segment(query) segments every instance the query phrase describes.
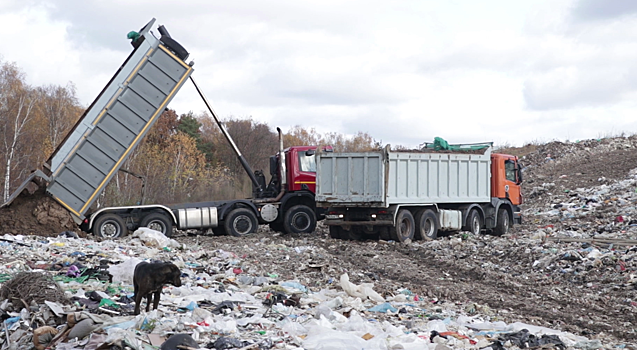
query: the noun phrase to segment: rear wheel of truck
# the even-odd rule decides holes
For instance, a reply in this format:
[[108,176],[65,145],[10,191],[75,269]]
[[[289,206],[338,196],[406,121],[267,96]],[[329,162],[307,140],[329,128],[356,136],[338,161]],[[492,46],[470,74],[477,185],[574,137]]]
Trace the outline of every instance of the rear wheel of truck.
[[341,232],[345,231],[339,226],[331,225],[329,227],[329,234],[331,238],[337,239],[341,239]]
[[467,220],[467,224],[465,228],[465,230],[470,232],[475,235],[481,234],[480,233],[482,229],[482,222],[481,217],[477,210],[473,209],[470,213]]
[[342,229],[341,234],[341,239],[344,240],[356,241],[360,241],[364,239],[364,235],[360,228],[361,227],[350,227],[350,230]]
[[493,231],[494,235],[499,236],[501,236],[508,233],[510,225],[510,220],[508,211],[504,208],[500,208],[498,211],[497,216],[497,220],[495,229]]
[[125,236],[129,232],[124,221],[121,217],[115,214],[102,214],[95,220],[93,228],[93,232],[96,236],[106,238],[117,238]]
[[227,235],[227,233],[224,226],[217,226],[219,227],[212,228],[212,231],[215,236],[223,236]]
[[171,237],[173,234],[173,224],[171,220],[163,214],[159,213],[150,213],[143,218],[140,223],[140,227],[146,227],[156,231],[159,231],[167,237]]
[[303,205],[297,205],[290,208],[285,214],[283,223],[286,233],[310,233],[314,232],[316,225],[316,216],[314,211],[310,207]]
[[284,230],[283,223],[279,222],[270,222],[269,225],[270,230],[276,232],[284,232]]
[[390,232],[390,229],[387,227],[380,227],[378,228],[379,234],[379,239],[386,241],[388,241],[392,239]]
[[248,235],[257,232],[258,223],[257,218],[255,214],[252,210],[244,208],[238,208],[231,211],[228,215],[225,220],[224,226],[227,233],[231,235],[236,237],[240,237]]
[[418,233],[421,239],[426,240],[432,240],[437,238],[439,227],[439,223],[438,218],[436,214],[433,210],[429,209],[423,209],[419,214],[417,219],[418,225]]
[[390,234],[393,239],[400,242],[404,242],[409,239],[410,240],[414,240],[415,228],[415,222],[414,218],[412,214],[409,210],[405,209],[401,209],[398,213],[396,220],[396,224],[390,228]]

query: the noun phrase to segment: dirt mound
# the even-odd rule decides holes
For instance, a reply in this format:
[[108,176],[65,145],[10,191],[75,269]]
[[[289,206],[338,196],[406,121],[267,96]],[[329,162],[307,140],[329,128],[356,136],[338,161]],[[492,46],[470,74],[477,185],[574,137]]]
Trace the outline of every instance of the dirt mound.
[[66,231],[73,231],[81,235],[81,232],[73,220],[69,212],[53,199],[46,195],[45,188],[39,188],[34,191],[24,190],[8,207],[0,208],[0,234],[52,236],[56,236],[60,233]]

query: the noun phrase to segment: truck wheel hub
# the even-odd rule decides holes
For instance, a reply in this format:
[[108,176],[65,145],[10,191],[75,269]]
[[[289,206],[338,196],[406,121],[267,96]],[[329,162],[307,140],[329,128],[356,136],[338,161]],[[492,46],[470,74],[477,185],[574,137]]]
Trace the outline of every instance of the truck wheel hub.
[[292,218],[291,223],[294,227],[295,228],[300,231],[303,231],[309,228],[310,224],[310,220],[307,214],[303,213],[295,213]]
[[148,223],[147,227],[153,230],[158,231],[164,233],[165,229],[164,225],[161,222],[155,221]]
[[252,226],[251,219],[246,216],[237,216],[233,222],[233,227],[235,231],[242,234],[251,232]]
[[110,223],[106,223],[102,226],[101,231],[102,235],[106,237],[116,237],[119,231],[117,225],[109,222]]

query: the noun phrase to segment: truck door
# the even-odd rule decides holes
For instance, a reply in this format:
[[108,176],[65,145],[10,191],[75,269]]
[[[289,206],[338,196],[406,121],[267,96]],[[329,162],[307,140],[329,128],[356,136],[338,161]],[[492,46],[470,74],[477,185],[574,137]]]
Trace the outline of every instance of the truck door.
[[522,200],[521,197],[521,180],[520,176],[519,165],[516,158],[512,157],[504,160],[505,179],[504,184],[505,196],[510,200],[513,205],[520,205]]
[[312,150],[294,150],[289,156],[290,162],[289,173],[291,178],[289,182],[290,190],[293,191],[307,190],[315,194],[316,186],[316,165],[315,150],[311,149]]

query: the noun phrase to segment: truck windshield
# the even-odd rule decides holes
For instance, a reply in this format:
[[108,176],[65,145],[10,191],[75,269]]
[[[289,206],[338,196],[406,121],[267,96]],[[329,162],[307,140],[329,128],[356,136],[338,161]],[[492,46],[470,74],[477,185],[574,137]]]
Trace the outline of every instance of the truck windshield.
[[305,172],[316,172],[316,168],[315,155],[306,155],[305,153],[299,152],[299,170]]
[[505,163],[505,176],[508,181],[516,182],[516,171],[515,162],[511,160],[506,160]]

